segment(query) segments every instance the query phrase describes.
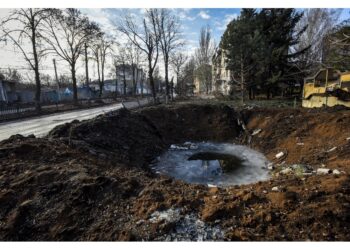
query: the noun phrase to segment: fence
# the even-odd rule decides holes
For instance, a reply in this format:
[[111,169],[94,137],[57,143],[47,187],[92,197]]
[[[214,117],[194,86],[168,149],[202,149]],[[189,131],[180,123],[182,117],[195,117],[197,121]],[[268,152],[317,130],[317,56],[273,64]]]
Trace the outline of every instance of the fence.
[[[33,114],[36,112],[34,103],[13,103],[9,104],[5,103],[0,103],[0,121],[22,117]],[[50,103],[42,104],[42,113],[51,112],[62,110],[72,109],[74,102],[72,101],[64,101],[59,103]],[[103,99],[96,98],[91,99],[82,99],[78,100],[78,106],[83,107],[87,107],[94,106],[116,102],[116,99],[110,98],[101,98]]]
[[[144,106],[153,103],[152,97],[149,95],[144,95],[144,98],[140,99],[130,95],[131,96],[121,96],[116,99],[112,97],[102,98],[78,99],[78,106],[85,108],[94,107],[106,104],[117,102],[122,102],[125,108],[131,109]],[[0,103],[0,122],[7,120],[20,118],[33,116],[33,115],[37,114],[36,112],[34,103]],[[69,110],[74,109],[74,102],[70,100],[62,101],[62,100],[58,103],[54,103],[50,102],[48,103],[42,104],[42,114],[52,113],[52,112]],[[158,96],[156,102],[159,103],[163,102],[164,96]]]

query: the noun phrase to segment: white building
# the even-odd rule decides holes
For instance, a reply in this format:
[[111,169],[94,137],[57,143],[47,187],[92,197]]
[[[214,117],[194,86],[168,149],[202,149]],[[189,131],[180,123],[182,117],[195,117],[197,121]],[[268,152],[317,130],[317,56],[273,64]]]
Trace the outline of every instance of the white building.
[[230,70],[227,69],[226,56],[226,52],[218,47],[212,59],[212,81],[213,91],[219,92],[225,95],[229,95],[232,88],[232,85],[230,84],[231,78],[231,74]]

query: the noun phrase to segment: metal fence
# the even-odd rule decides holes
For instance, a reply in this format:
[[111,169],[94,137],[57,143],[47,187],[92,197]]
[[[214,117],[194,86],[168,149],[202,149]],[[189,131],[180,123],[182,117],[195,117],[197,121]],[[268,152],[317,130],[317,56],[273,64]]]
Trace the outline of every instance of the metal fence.
[[[0,121],[5,120],[12,119],[24,116],[35,113],[35,103],[0,103]],[[78,106],[90,108],[88,107],[92,106],[96,106],[100,104],[107,104],[112,103],[118,101],[113,98],[94,98],[92,99],[82,99],[78,100]],[[69,107],[74,105],[74,101],[64,101],[66,102],[54,103],[50,103],[42,104],[41,108],[43,113],[52,111],[56,111],[65,110]]]
[[[125,108],[130,109],[146,106],[150,104],[154,104],[153,98],[149,95],[146,95],[142,98],[136,98],[132,96],[121,96],[116,99],[111,97],[104,98],[78,99],[78,106],[83,108],[96,107],[100,105],[104,105],[113,103],[118,102],[122,103]],[[32,116],[32,115],[36,114],[35,105],[34,103],[0,103],[0,121]],[[41,107],[42,111],[41,113],[44,114],[52,112],[70,110],[75,103],[72,101],[62,101],[58,103],[43,103]],[[158,96],[156,102],[157,103],[165,103],[164,96]]]

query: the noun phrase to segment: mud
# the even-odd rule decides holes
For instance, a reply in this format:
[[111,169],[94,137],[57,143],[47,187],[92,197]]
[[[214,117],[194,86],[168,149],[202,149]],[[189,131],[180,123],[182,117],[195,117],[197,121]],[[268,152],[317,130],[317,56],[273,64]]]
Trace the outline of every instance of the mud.
[[[225,105],[187,105],[148,107],[134,112],[124,110],[103,115],[92,120],[67,124],[54,129],[47,138],[41,138],[14,136],[0,144],[0,240],[319,240],[350,240],[350,138],[350,110],[323,110],[313,111],[294,109],[254,109],[237,111]],[[315,171],[320,167],[338,170],[341,174],[303,175],[278,173],[270,180],[254,184],[221,188],[190,184],[153,173],[147,166],[173,143],[182,143],[186,141],[209,141],[242,143],[262,152],[275,164],[275,170],[289,164],[305,164]],[[237,119],[244,120],[245,126],[241,126]],[[283,156],[277,159],[275,155],[281,152]],[[252,136],[257,129],[262,130]]]

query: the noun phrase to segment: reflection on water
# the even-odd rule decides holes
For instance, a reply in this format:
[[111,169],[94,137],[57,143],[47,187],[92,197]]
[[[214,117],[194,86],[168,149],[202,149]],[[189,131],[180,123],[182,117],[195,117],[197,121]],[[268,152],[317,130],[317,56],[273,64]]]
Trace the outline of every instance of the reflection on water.
[[213,152],[200,152],[194,154],[187,159],[190,160],[201,160],[202,162],[202,167],[206,169],[208,169],[209,165],[211,164],[215,164],[220,166],[220,171],[227,173],[232,172],[244,166],[243,164],[244,160],[237,156],[232,154]]
[[211,184],[213,185],[224,186],[244,184],[252,183],[268,179],[270,175],[266,169],[268,162],[264,155],[245,146],[225,143],[206,143],[201,143],[191,144],[187,143],[188,147],[181,145],[177,146],[173,145],[166,153],[159,157],[158,161],[152,166],[155,171],[191,183]]

